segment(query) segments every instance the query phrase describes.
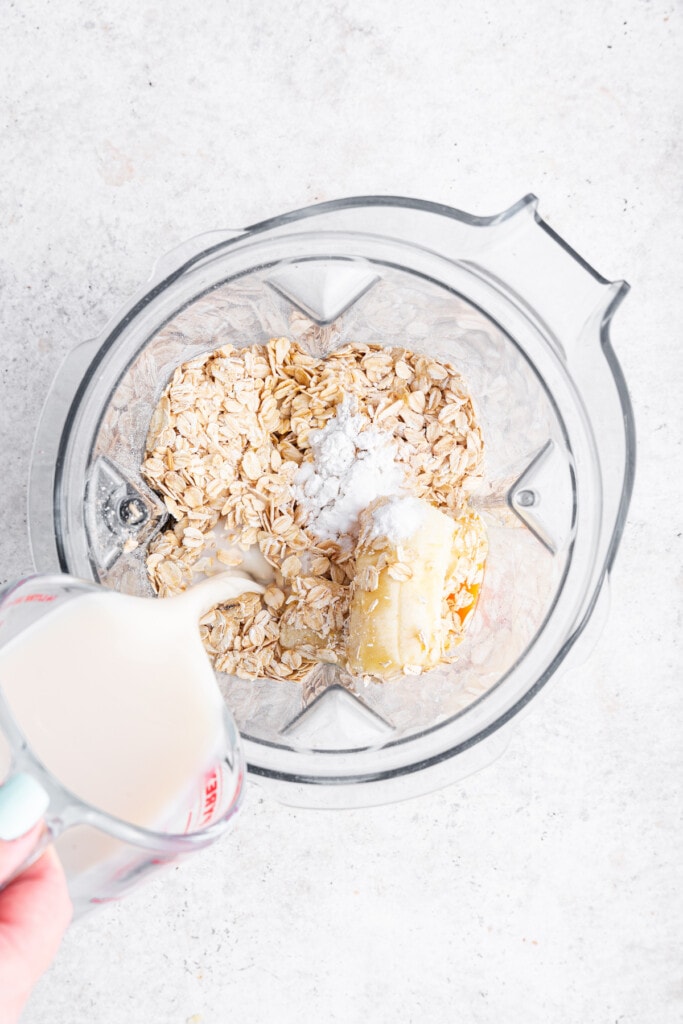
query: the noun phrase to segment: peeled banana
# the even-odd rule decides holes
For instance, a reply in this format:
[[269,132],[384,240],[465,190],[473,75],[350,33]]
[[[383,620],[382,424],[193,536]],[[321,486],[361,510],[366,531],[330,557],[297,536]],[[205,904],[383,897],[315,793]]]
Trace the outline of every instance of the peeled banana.
[[452,519],[422,499],[410,497],[380,498],[363,512],[356,556],[356,576],[351,599],[346,659],[351,673],[369,675],[383,680],[406,674],[419,674],[450,658],[454,647],[461,640],[466,616],[474,605],[482,576],[487,547],[484,525],[475,513],[466,510],[459,519]]

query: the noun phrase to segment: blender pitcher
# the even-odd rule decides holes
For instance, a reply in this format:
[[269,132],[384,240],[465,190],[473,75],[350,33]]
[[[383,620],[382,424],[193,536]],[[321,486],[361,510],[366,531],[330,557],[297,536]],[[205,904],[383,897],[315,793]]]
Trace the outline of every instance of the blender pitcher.
[[[10,585],[0,595],[0,838],[11,839],[26,831],[42,817],[45,825],[33,851],[15,875],[29,865],[53,841],[64,867],[76,916],[95,904],[115,899],[155,868],[206,846],[222,835],[241,802],[244,779],[244,762],[237,726],[217,695],[215,708],[209,708],[218,738],[210,760],[181,781],[168,802],[166,813],[148,827],[115,815],[82,797],[81,788],[90,792],[98,769],[96,754],[85,767],[88,780],[70,777],[71,788],[38,756],[30,737],[51,736],[51,742],[60,743],[59,726],[48,710],[41,724],[41,708],[33,693],[24,703],[30,710],[30,727],[14,711],[9,689],[8,654],[25,642],[24,651],[45,642],[45,625],[77,622],[68,604],[90,597],[128,601],[132,599],[105,592],[103,588],[63,575],[36,575]],[[78,728],[91,731],[95,723],[88,717],[101,699],[100,679],[93,677],[93,705],[79,705],[67,684],[59,695],[65,717],[83,716]],[[131,756],[125,728],[117,729],[110,719],[99,727],[112,730],[112,747],[121,760]],[[59,651],[50,649],[47,654],[56,671],[47,670],[47,685],[60,686]],[[141,762],[152,778],[140,781],[148,787],[165,785],[151,758],[147,766],[143,749]],[[22,685],[20,656],[12,684],[15,691]],[[108,789],[116,788],[120,781],[109,772]],[[102,651],[102,658],[117,658],[116,650]],[[66,664],[73,660],[73,645],[64,654]],[[177,759],[177,745],[168,755]]]
[[487,526],[489,551],[477,608],[454,663],[390,683],[353,681],[332,665],[317,666],[304,683],[217,673],[218,683],[242,736],[249,773],[275,798],[295,806],[330,808],[376,804],[429,792],[483,767],[501,753],[521,716],[565,667],[579,662],[607,607],[609,579],[626,519],[635,471],[635,431],[630,399],[610,338],[610,323],[629,288],[625,281],[607,281],[543,221],[531,194],[501,213],[486,218],[421,200],[386,196],[350,197],[289,212],[243,229],[213,232],[189,242],[159,261],[150,279],[96,338],[81,343],[66,357],[45,407],[33,454],[28,522],[35,564],[42,571],[61,569],[123,593],[154,597],[146,563],[151,542],[170,525],[170,512],[141,472],[151,420],[160,397],[179,366],[229,344],[238,350],[286,336],[319,361],[348,344],[407,349],[451,363],[467,382],[485,443],[484,476],[470,503]]

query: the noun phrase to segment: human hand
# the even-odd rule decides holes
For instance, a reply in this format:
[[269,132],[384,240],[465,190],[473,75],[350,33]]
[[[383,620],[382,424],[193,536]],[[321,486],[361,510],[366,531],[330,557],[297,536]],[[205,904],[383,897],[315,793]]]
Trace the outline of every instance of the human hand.
[[[0,1024],[16,1024],[33,987],[52,961],[71,918],[72,910],[63,870],[54,850],[49,847],[37,861],[0,892]],[[30,853],[39,837],[43,826],[39,824],[25,835],[10,842],[0,841],[0,883],[9,877]]]

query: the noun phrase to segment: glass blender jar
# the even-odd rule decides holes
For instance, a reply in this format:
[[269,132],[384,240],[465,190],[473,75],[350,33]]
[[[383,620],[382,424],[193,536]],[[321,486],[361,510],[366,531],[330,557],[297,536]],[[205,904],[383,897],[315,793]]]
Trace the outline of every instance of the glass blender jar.
[[449,360],[465,378],[474,401],[486,446],[485,477],[471,504],[486,520],[490,549],[479,604],[456,663],[416,676],[348,689],[333,666],[320,667],[312,684],[218,676],[220,688],[242,735],[249,772],[280,800],[301,806],[336,807],[380,803],[428,791],[474,771],[500,754],[516,721],[555,674],[586,647],[589,621],[596,625],[627,513],[635,465],[634,424],[627,388],[609,340],[609,323],[629,286],[605,281],[538,217],[536,199],[529,195],[497,217],[474,217],[441,205],[392,197],[351,198],[295,211],[239,231],[210,233],[185,244],[159,262],[150,280],[97,338],[75,347],[61,369],[45,407],[32,458],[29,517],[34,561],[41,572],[61,571],[126,593],[153,596],[145,568],[146,547],[167,522],[167,509],[139,474],[152,411],[177,365],[228,343],[241,347],[286,334],[320,357],[351,341],[405,347]]

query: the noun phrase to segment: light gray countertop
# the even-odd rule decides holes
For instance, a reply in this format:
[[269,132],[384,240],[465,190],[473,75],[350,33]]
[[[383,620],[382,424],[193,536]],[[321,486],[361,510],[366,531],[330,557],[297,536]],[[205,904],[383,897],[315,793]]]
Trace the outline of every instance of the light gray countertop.
[[479,214],[497,213],[531,190],[540,196],[540,214],[607,279],[626,278],[633,288],[614,320],[612,337],[634,400],[639,445],[637,485],[611,588],[611,618],[588,664],[558,683],[520,727],[509,749],[491,768],[432,796],[365,811],[307,812],[280,806],[253,785],[234,832],[217,846],[73,927],[25,1013],[26,1024],[211,1024],[225,1022],[449,1022],[576,1024],[672,1024],[683,1019],[681,864],[681,534],[682,126],[681,7],[674,2],[488,3],[407,0],[195,3],[9,0],[0,7],[2,135],[0,141],[0,434],[4,461],[0,489],[0,582],[31,571],[24,507],[30,447],[41,405],[62,356],[77,342],[93,335],[147,276],[156,256],[205,229],[241,226],[318,200],[373,192],[426,198]]

